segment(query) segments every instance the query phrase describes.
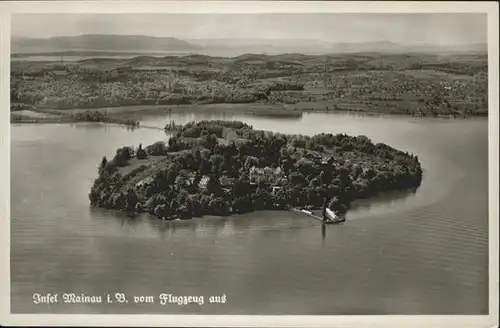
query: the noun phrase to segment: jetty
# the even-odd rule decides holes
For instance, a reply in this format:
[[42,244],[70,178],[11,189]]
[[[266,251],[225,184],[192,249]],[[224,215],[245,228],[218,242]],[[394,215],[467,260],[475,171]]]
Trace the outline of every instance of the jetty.
[[318,220],[323,221],[323,218],[319,216],[316,215],[310,211],[302,209],[292,207],[291,209],[290,207],[290,211],[297,213],[303,214],[307,216],[311,217]]

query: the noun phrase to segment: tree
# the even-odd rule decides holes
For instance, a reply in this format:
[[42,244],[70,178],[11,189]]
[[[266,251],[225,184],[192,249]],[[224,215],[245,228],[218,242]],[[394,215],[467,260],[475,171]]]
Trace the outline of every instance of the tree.
[[170,202],[170,209],[171,213],[175,213],[176,214],[178,210],[179,205],[177,199],[172,199]]
[[267,184],[266,180],[262,177],[259,177],[257,180],[257,185],[259,189],[261,189],[265,188]]
[[229,145],[225,149],[225,154],[230,157],[236,156],[238,153],[238,149],[234,141],[235,140],[232,140]]
[[170,138],[169,137],[168,144],[169,148],[171,151],[175,151],[177,142],[177,138],[175,136]]
[[214,147],[216,146],[218,142],[217,137],[215,134],[210,134],[205,137],[205,147],[211,151],[213,151]]
[[196,149],[194,156],[195,168],[195,169],[199,170],[202,159],[201,153],[199,149]]
[[290,158],[284,158],[282,162],[281,167],[285,175],[287,175],[291,173],[294,168],[294,160]]
[[222,190],[221,188],[221,184],[219,179],[215,174],[211,174],[207,183],[207,184],[206,188],[210,195],[211,194],[220,195]]
[[131,212],[135,211],[138,200],[138,198],[134,190],[130,188],[127,192],[126,199],[126,209],[127,211]]
[[248,178],[244,175],[240,176],[235,182],[233,188],[233,193],[234,197],[242,197],[247,195],[250,191],[250,184]]
[[188,168],[187,163],[185,156],[178,156],[175,161],[180,169],[186,169]]
[[251,167],[258,166],[259,164],[259,160],[257,157],[251,156],[247,156],[244,161],[244,168],[247,170],[251,168]]
[[288,177],[290,182],[295,185],[303,185],[307,182],[304,176],[299,172],[292,172]]
[[142,144],[139,144],[139,146],[136,152],[136,157],[139,159],[145,159],[147,158],[147,154],[145,150],[142,148]]
[[313,187],[309,186],[310,187],[306,188],[307,196],[307,203],[311,205],[315,204],[315,200],[316,196],[315,191]]
[[317,169],[314,167],[314,163],[312,161],[305,158],[301,158],[297,163],[298,170],[305,176],[311,175],[315,175],[317,173]]
[[126,146],[124,147],[122,147],[122,151],[126,160],[130,160],[134,155],[134,151],[132,147]]
[[106,156],[104,156],[98,168],[98,173],[101,174],[105,169],[108,162]]
[[113,159],[113,162],[118,166],[123,166],[127,165],[128,161],[131,157],[130,150],[129,152],[128,147],[125,147],[118,149]]
[[221,167],[224,161],[224,157],[221,155],[212,155],[210,158],[211,168],[211,172],[214,173],[219,173],[221,169]]
[[167,148],[165,143],[161,141],[159,141],[147,147],[146,148],[147,153],[150,155],[159,156],[168,154],[167,153]]
[[201,161],[199,168],[200,173],[203,175],[209,174],[211,170],[211,166],[209,160],[202,158]]
[[175,169],[173,168],[169,168],[166,173],[166,182],[168,184],[164,187],[174,185],[177,177],[177,173]]

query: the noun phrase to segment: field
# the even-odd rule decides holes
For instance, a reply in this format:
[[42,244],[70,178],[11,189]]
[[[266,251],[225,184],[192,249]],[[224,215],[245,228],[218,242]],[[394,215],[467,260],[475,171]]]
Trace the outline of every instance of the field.
[[53,114],[41,111],[22,109],[24,110],[18,110],[11,112],[11,121],[17,123],[58,123],[69,122],[71,121],[67,118],[61,115]]
[[16,112],[17,115],[24,116],[29,118],[40,119],[47,119],[59,117],[57,115],[39,112],[27,110],[22,110]]
[[108,113],[120,113],[147,110],[176,110],[214,108],[237,111],[251,111],[259,115],[299,115],[304,111],[347,111],[369,113],[409,114],[423,116],[454,115],[487,115],[487,55],[368,54],[314,55],[288,54],[273,56],[248,54],[233,58],[213,57],[201,55],[157,57],[141,56],[129,59],[112,59],[96,58],[64,63],[58,62],[29,62],[11,61],[11,98],[13,102],[34,106],[39,109],[51,109],[80,111],[105,108]]

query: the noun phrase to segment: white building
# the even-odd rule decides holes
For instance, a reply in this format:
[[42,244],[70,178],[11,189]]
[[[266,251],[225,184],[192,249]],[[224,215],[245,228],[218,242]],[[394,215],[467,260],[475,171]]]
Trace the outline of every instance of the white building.
[[209,178],[208,176],[203,176],[200,181],[198,185],[198,187],[203,189],[206,188],[207,184],[208,184]]
[[153,181],[153,177],[151,176],[149,176],[141,180],[136,184],[136,188],[140,188],[140,187],[150,183]]
[[228,128],[224,128],[222,134],[223,139],[224,139],[228,142],[232,141],[237,139],[238,137],[236,133],[233,129]]
[[262,177],[267,180],[274,177],[281,176],[283,175],[283,170],[279,167],[278,166],[275,170],[269,167],[261,168],[257,168],[254,166],[250,168],[249,172],[249,176],[251,181],[256,180],[260,177]]

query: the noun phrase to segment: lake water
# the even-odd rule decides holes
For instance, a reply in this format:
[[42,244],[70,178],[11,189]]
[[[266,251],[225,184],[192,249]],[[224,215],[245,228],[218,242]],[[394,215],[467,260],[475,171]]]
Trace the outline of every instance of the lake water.
[[[289,133],[315,134],[320,132],[365,135],[372,139],[418,155],[424,169],[422,186],[414,192],[395,194],[357,203],[344,224],[327,227],[323,232],[318,221],[287,212],[260,212],[225,218],[205,218],[182,222],[165,222],[145,216],[133,219],[117,213],[89,207],[88,191],[97,173],[97,166],[103,155],[111,157],[119,146],[145,144],[168,139],[162,130],[142,129],[131,131],[120,127],[95,124],[11,125],[11,311],[15,313],[160,313],[261,314],[487,314],[488,307],[488,140],[486,119],[448,120],[415,119],[406,117],[378,117],[323,114],[308,114],[299,119],[278,119],[216,113],[145,115],[141,124],[162,127],[171,120],[182,123],[195,119],[213,119],[244,120],[256,128]],[[93,296],[125,292],[129,303],[95,304],[33,304],[32,293],[82,293]],[[161,305],[157,298],[160,293],[205,297],[205,304],[181,306],[172,304]],[[135,304],[132,297],[141,295],[157,297],[155,304]],[[226,304],[208,304],[209,295],[227,295]]]

